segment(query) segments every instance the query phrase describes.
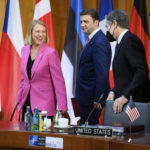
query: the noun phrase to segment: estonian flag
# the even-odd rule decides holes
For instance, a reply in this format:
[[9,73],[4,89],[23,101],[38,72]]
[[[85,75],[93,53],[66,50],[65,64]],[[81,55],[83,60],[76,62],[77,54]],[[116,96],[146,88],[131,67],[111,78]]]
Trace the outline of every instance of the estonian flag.
[[[150,44],[148,28],[147,18],[146,1],[144,0],[134,0],[134,4],[133,6],[131,18],[130,25],[130,31],[138,36],[141,40],[145,48],[146,55],[147,59],[148,66],[149,68],[149,72],[150,70]],[[149,78],[150,76],[150,72],[149,73]]]
[[[21,53],[21,49],[23,46],[23,37],[21,19],[20,14],[19,1],[17,0],[7,0],[7,4],[6,9],[4,24],[2,36],[0,48],[0,72],[1,100],[2,110],[4,111],[5,117],[6,120],[10,120],[11,113],[12,113],[16,103],[16,98],[21,76],[21,70],[20,72],[21,64],[21,57],[20,59]],[[17,120],[17,115],[15,115],[15,116]]]
[[64,45],[64,49],[63,51],[61,64],[66,86],[68,103],[68,112],[71,119],[71,124],[76,124],[76,120],[75,117],[71,100],[71,98],[75,96],[76,77],[77,66],[77,62],[79,57],[80,52],[82,49],[84,45],[86,40],[86,36],[82,31],[80,25],[80,14],[83,9],[83,5],[82,0],[71,0],[70,6],[70,10],[69,15],[67,29],[65,41]]

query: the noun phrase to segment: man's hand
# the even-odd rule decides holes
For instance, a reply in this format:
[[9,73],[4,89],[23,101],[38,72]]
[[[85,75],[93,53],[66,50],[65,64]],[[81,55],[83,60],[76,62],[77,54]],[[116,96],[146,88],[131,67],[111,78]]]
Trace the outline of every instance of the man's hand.
[[112,91],[110,91],[108,95],[107,100],[114,100],[115,97],[115,93]]
[[120,113],[121,112],[123,107],[128,101],[128,99],[123,96],[120,97],[116,99],[115,100],[113,106],[114,113]]
[[93,104],[96,110],[97,108],[98,110],[102,109],[102,108],[101,104],[94,101]]

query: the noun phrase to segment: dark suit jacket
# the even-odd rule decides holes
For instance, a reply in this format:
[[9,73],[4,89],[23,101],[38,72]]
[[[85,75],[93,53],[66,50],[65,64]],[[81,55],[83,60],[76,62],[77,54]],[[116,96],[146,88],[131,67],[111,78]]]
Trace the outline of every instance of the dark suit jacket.
[[114,83],[115,85],[113,90],[115,93],[116,98],[117,98],[123,95],[127,98],[129,99],[130,96],[132,96],[134,101],[140,102],[145,102],[149,100],[149,92],[150,94],[149,87],[149,83],[150,83],[148,75],[149,74],[148,67],[146,59],[145,50],[143,45],[140,39],[135,35],[128,31],[129,32],[126,32],[121,41],[119,47],[118,51],[115,54],[113,62]]
[[[80,57],[80,59],[78,65],[77,75],[76,90],[76,100],[78,104],[87,105],[89,105],[93,103],[93,101],[98,101],[99,98],[102,93],[106,93],[108,92],[110,88],[109,83],[109,71],[111,60],[111,50],[110,45],[108,41],[102,31],[100,29],[88,43],[84,49]],[[105,99],[101,100],[101,104],[104,105],[106,98],[105,96]]]

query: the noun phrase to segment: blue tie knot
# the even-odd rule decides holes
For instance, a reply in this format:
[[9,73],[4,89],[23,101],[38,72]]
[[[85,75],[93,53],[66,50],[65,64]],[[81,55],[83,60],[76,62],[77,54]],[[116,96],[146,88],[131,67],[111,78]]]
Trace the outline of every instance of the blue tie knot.
[[119,45],[117,42],[115,49],[115,53],[118,51],[120,43]]

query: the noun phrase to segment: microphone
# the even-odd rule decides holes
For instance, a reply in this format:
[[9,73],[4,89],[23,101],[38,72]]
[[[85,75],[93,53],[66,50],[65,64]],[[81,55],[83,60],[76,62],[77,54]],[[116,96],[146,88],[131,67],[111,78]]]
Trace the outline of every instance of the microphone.
[[[93,108],[89,114],[85,122],[85,126],[88,126],[88,121],[89,119],[96,107],[93,107]],[[97,105],[95,106],[97,106],[101,99],[102,99],[104,95],[103,92],[100,96],[98,102],[97,100]]]

